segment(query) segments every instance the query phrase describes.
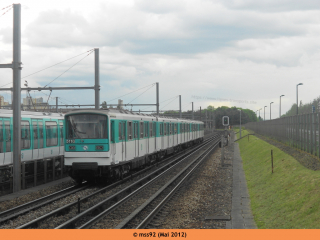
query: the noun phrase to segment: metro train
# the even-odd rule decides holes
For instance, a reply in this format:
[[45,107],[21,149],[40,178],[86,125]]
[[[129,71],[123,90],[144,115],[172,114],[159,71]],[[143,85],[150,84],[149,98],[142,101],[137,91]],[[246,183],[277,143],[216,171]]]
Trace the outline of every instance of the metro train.
[[[61,114],[55,113],[33,112],[21,111],[21,162],[26,162],[46,158],[51,158],[56,156],[60,156],[64,154],[64,116]],[[4,169],[6,167],[12,165],[13,161],[12,151],[13,145],[13,125],[12,110],[0,109],[0,167]],[[0,179],[0,182],[5,180],[4,179]],[[0,178],[2,174],[2,173],[1,171]]]
[[131,112],[126,110],[106,109],[100,110],[81,110],[70,112],[65,115],[65,127],[66,131],[65,150],[65,165],[70,176],[80,183],[82,180],[113,179],[121,178],[127,173],[134,169],[140,168],[150,164],[162,158],[166,155],[187,147],[195,143],[203,141],[204,133],[204,123],[199,121],[161,117],[157,116]]

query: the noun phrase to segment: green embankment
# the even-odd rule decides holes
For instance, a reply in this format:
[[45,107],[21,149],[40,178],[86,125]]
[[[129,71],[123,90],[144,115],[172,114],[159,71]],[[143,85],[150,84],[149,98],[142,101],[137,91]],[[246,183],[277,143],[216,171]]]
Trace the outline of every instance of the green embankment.
[[[265,142],[254,136],[250,135],[249,142],[247,137],[237,141],[239,144],[251,200],[251,207],[255,221],[259,229],[309,229],[320,228],[320,171],[313,171],[306,168],[301,165],[291,156],[281,151],[276,147]],[[274,173],[271,172],[271,148],[273,151],[274,169]],[[245,130],[242,130],[242,137],[249,133]],[[239,139],[239,132],[237,135]]]

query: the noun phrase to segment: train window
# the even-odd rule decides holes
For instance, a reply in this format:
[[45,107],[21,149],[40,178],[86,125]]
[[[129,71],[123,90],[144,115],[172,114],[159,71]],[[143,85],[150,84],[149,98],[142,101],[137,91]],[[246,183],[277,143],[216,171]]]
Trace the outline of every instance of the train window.
[[144,136],[144,123],[142,122],[140,122],[140,138],[143,138]]
[[144,124],[145,129],[144,133],[144,137],[148,137],[148,124],[146,121]]
[[5,121],[5,139],[4,139],[6,143],[5,146],[6,144],[6,152],[11,152],[11,134],[10,125],[10,121]]
[[132,138],[132,122],[127,122],[128,126],[127,125],[128,139],[129,140],[133,139]]
[[58,144],[58,134],[57,123],[53,121],[47,121],[46,123],[45,121],[46,135],[46,143],[47,147],[53,146],[57,146]]
[[160,123],[160,136],[164,135],[163,134],[163,123]]
[[177,123],[175,123],[174,126],[174,131],[176,135],[177,133]]
[[166,125],[168,124],[164,123],[164,135],[167,135],[167,130]]
[[106,139],[108,138],[107,133],[107,116],[95,114],[77,114],[73,115],[70,115],[66,117],[66,130],[67,136],[64,136],[70,139]]
[[31,140],[30,139],[30,123],[27,121],[21,121],[21,149],[29,149],[30,147]]
[[120,121],[119,124],[119,140],[122,140],[122,125]]
[[156,122],[153,122],[153,135],[156,136]]
[[0,121],[0,153],[3,153],[4,152],[4,148],[3,143],[4,143],[3,138],[3,124],[1,119]]
[[60,132],[60,146],[64,146],[64,137],[63,132],[64,134],[63,127],[63,123],[61,122],[59,122]]
[[153,135],[152,121],[151,123],[150,121],[149,126],[149,136],[152,137]]
[[183,131],[183,126],[180,122],[180,133],[184,132]]
[[167,123],[167,133],[169,136],[170,132],[170,125],[171,124]]
[[32,122],[33,130],[33,149],[38,149],[38,126],[37,122]]
[[43,138],[44,133],[43,135],[44,131],[43,130],[43,124],[42,122],[38,122],[39,132],[39,147],[40,149],[43,148],[44,145],[43,140],[44,136]]

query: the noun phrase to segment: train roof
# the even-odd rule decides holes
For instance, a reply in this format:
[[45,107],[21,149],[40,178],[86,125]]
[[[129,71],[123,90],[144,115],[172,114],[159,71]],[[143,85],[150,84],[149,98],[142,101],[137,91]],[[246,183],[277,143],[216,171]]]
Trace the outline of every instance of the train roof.
[[[42,118],[50,119],[54,118],[58,119],[62,119],[64,118],[64,114],[60,113],[55,113],[41,112],[25,111],[21,111],[21,117],[24,118],[39,118],[44,119]],[[0,110],[0,117],[12,117],[13,114],[13,110],[1,109]]]
[[204,123],[201,121],[193,120],[180,118],[166,117],[159,116],[151,114],[146,114],[125,110],[121,110],[113,108],[108,108],[110,109],[98,109],[100,110],[92,109],[87,109],[77,110],[70,112],[66,113],[65,117],[66,116],[75,114],[88,113],[96,113],[108,115],[111,118],[129,119],[133,120],[142,121],[150,121],[150,119],[153,121],[162,121],[167,122],[176,121],[194,123]]

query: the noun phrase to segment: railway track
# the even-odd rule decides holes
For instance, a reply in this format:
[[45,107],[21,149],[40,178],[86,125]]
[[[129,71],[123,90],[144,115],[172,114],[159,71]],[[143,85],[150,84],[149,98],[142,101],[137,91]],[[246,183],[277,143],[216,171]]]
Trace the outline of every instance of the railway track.
[[[79,211],[70,218],[59,225],[55,227],[59,229],[66,228],[86,228],[90,227],[99,220],[112,212],[116,209],[120,209],[125,205],[123,208],[125,213],[114,212],[111,216],[111,219],[116,218],[122,220],[121,216],[127,215],[134,211],[137,202],[135,194],[140,193],[140,202],[143,203],[147,196],[143,196],[145,192],[150,192],[149,190],[145,190],[147,186],[151,186],[151,192],[155,192],[163,183],[165,179],[169,180],[188,164],[185,160],[189,158],[195,154],[195,152],[199,152],[203,147],[212,143],[212,139],[218,142],[220,138],[218,133],[211,139],[208,139],[206,142],[195,147],[191,150],[178,157],[176,157],[168,163],[161,167],[160,167],[151,173],[119,191],[115,191],[115,194],[101,195],[96,201],[88,203],[87,209],[81,212]],[[47,229],[48,225],[38,225],[45,219],[39,219],[29,223],[18,228],[33,228],[41,226]],[[106,228],[115,228],[119,221],[110,220],[113,224],[103,227]],[[131,206],[131,210],[127,209],[127,206]],[[130,199],[134,199],[130,202],[126,202]],[[97,228],[101,228],[100,224]]]
[[[179,153],[180,156],[171,156],[156,166],[152,166],[145,169],[142,172],[150,171],[153,168],[158,168],[156,171],[138,180],[134,183],[130,184],[135,176],[141,175],[141,172],[136,173],[126,177],[123,180],[102,188],[95,192],[65,205],[65,206],[58,208],[16,228],[72,228],[79,227],[78,220],[74,220],[78,217],[84,215],[88,212],[100,212],[96,209],[104,209],[108,205],[114,205],[110,202],[117,202],[117,198],[119,199],[125,195],[124,193],[130,191],[134,191],[133,189],[144,184],[143,181],[148,181],[158,175],[163,171],[182,159],[186,154],[190,154],[194,149],[198,149],[202,146],[196,145],[191,151],[189,149]],[[15,209],[11,209],[0,215],[0,224],[23,214],[33,211],[31,207],[22,205]],[[83,186],[79,189],[68,188],[60,192],[61,197],[47,196],[46,199],[55,198],[55,199],[48,200],[42,199],[41,205],[35,207],[35,209],[39,208],[44,205],[49,204],[68,195],[68,191],[73,193],[86,188]],[[95,210],[91,211],[95,204],[103,207],[96,207]],[[216,134],[212,138],[219,139]],[[207,139],[204,144],[209,142],[211,139]],[[36,203],[27,203],[31,205]],[[124,185],[130,185],[127,187]]]

